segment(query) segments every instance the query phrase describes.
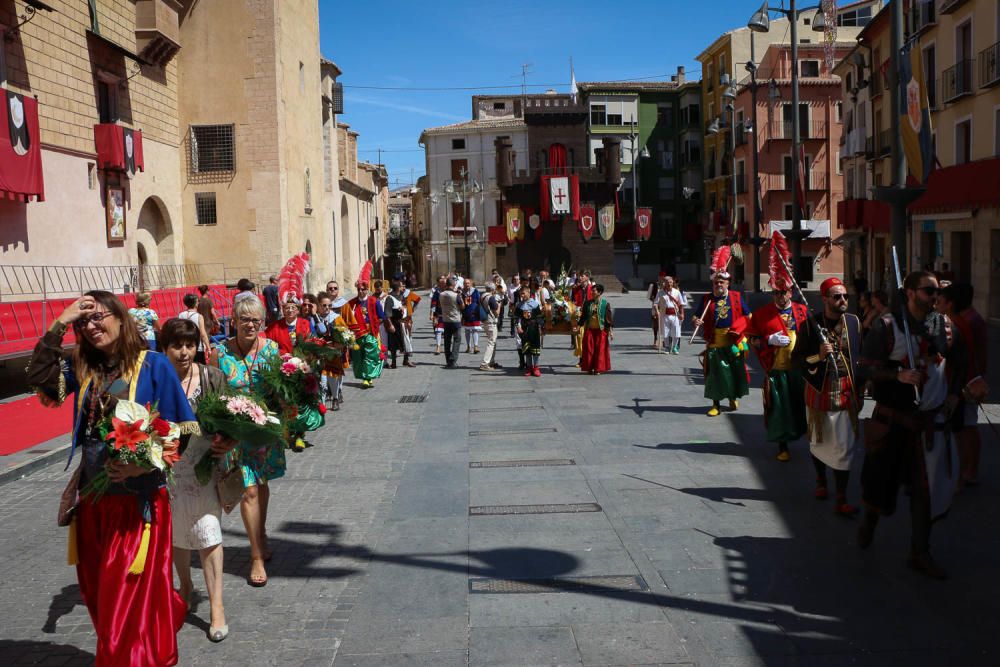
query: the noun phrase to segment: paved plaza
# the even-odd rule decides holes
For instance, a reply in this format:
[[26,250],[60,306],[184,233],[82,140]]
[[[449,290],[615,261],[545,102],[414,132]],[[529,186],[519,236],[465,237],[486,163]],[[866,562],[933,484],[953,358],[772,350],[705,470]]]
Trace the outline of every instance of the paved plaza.
[[[813,469],[804,442],[793,444],[791,463],[776,462],[773,445],[763,442],[760,393],[755,387],[738,412],[708,419],[696,346],[683,346],[680,357],[651,353],[647,303],[641,295],[611,297],[618,323],[610,375],[587,377],[574,368],[567,337],[549,336],[541,361],[544,376],[528,380],[517,373],[512,341],[500,338],[502,373],[478,372],[479,359],[463,353],[458,370],[444,370],[442,356],[433,356],[425,309],[418,310],[417,368],[386,371],[372,390],[362,392],[351,378],[343,412],[328,414],[328,425],[311,437],[316,447],[289,457],[289,475],[274,483],[269,528],[274,555],[266,588],[248,587],[249,551],[238,512],[225,517],[225,602],[231,636],[220,645],[207,642],[208,599],[191,612],[179,636],[181,665],[705,665],[996,665],[994,642],[1000,616],[998,456],[994,434],[984,433],[983,487],[958,496],[950,517],[934,528],[933,552],[952,577],[944,584],[923,578],[904,567],[909,537],[907,508],[881,525],[871,549],[861,552],[855,544],[856,521],[834,516],[831,501],[813,501]],[[65,565],[66,531],[55,526],[56,503],[67,476],[60,461],[0,487],[0,664],[90,664],[96,641],[71,568]],[[849,499],[859,501],[857,461]]]

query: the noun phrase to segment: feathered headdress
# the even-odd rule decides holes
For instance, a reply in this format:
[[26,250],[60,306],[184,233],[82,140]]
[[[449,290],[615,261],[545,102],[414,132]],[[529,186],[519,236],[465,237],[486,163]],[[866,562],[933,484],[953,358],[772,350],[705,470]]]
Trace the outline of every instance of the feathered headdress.
[[304,252],[290,258],[278,274],[278,287],[279,303],[284,304],[290,297],[300,302],[304,291],[304,285],[305,277],[309,270],[309,255]]
[[784,236],[777,229],[772,235],[770,242],[769,261],[769,284],[772,289],[781,290],[786,290],[791,288],[794,282],[794,278],[789,271],[791,254]]
[[731,257],[731,249],[729,245],[723,245],[716,250],[713,255],[710,267],[710,273],[712,277],[719,276],[727,279],[731,276],[728,272],[728,267]]
[[355,284],[356,287],[362,284],[369,284],[373,267],[372,261],[368,260],[362,267],[360,271],[359,276]]

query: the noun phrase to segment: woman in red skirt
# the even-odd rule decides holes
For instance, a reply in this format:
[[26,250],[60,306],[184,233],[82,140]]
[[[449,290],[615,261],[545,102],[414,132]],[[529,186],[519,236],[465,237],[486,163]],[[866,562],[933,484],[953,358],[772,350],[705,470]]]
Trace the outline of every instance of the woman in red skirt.
[[603,296],[604,288],[602,284],[596,284],[592,292],[592,298],[584,303],[578,322],[583,331],[582,350],[580,365],[582,371],[592,374],[600,374],[611,370],[610,355],[610,342],[613,338],[613,314],[611,306]]
[[[36,346],[28,370],[28,381],[47,405],[58,405],[71,395],[74,401],[74,425],[70,462],[78,448],[82,459],[63,498],[71,498],[103,469],[112,483],[103,496],[82,498],[70,516],[70,559],[76,561],[79,586],[97,634],[96,666],[102,667],[156,667],[174,665],[178,662],[176,635],[186,614],[186,604],[173,588],[171,511],[163,473],[120,462],[109,462],[99,427],[106,416],[113,415],[118,400],[155,405],[163,419],[180,424],[182,432],[193,432],[195,420],[176,373],[165,356],[149,350],[123,303],[111,293],[92,290],[64,310]],[[78,345],[66,356],[61,343],[69,326],[74,328]]]

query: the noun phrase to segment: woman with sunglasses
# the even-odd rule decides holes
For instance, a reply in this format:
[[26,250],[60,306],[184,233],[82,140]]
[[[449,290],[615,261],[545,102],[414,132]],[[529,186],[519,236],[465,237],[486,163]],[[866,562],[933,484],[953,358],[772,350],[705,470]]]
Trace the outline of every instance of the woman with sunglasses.
[[[186,613],[186,602],[173,590],[171,509],[163,473],[107,460],[106,443],[99,432],[102,421],[114,414],[117,401],[125,399],[142,404],[154,404],[164,419],[180,424],[183,432],[194,432],[194,417],[174,370],[165,356],[151,351],[123,302],[108,291],[89,291],[64,310],[36,346],[27,371],[28,381],[45,405],[58,405],[71,395],[74,406],[74,424],[68,468],[77,449],[82,450],[81,462],[70,481],[66,496],[71,498],[103,469],[107,471],[111,486],[99,499],[80,498],[71,521],[70,554],[75,550],[79,587],[97,634],[96,665],[176,665],[178,661],[176,636]],[[66,355],[61,347],[68,327],[73,326],[78,345]]]
[[[286,464],[283,443],[278,442],[264,447],[241,444],[236,451],[244,482],[244,492],[241,502],[241,512],[251,549],[251,569],[247,581],[251,586],[260,587],[267,584],[267,576],[264,563],[272,558],[267,544],[266,521],[270,495],[269,481],[282,477],[285,473]],[[219,367],[225,375],[230,386],[251,391],[258,380],[260,367],[280,359],[278,343],[262,336],[265,319],[265,307],[258,298],[244,298],[233,303],[233,319],[236,324],[236,335],[221,343],[217,349]]]

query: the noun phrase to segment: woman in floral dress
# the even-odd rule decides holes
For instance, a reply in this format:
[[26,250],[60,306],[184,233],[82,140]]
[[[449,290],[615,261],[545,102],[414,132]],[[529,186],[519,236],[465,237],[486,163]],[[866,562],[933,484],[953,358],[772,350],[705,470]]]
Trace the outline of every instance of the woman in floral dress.
[[[262,447],[239,444],[236,457],[242,471],[245,489],[241,504],[241,512],[251,548],[251,570],[247,580],[251,586],[263,586],[268,582],[264,563],[272,556],[267,544],[266,521],[270,495],[268,481],[282,477],[285,473],[286,465],[283,443],[278,442]],[[260,367],[279,358],[278,346],[275,342],[259,335],[264,328],[265,308],[258,298],[237,300],[233,307],[233,317],[236,327],[236,335],[222,342],[216,349],[219,367],[226,376],[229,385],[235,388],[251,390],[257,381]]]

